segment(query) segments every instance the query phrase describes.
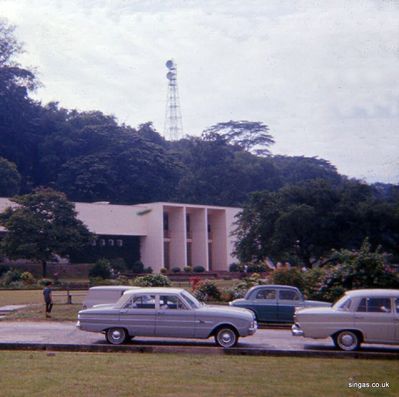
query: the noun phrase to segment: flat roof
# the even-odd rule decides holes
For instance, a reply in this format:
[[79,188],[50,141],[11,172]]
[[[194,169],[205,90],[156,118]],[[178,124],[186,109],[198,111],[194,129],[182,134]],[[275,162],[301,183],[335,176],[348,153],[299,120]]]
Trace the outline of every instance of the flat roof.
[[[94,202],[90,203],[84,202],[75,202],[74,204],[78,219],[82,221],[92,233],[99,235],[126,236],[148,236],[148,223],[145,215],[149,214],[156,207],[184,207],[189,209],[193,208],[213,210],[225,210],[230,209],[239,211],[242,208],[230,207],[225,207],[209,205],[187,204],[180,203],[158,202],[141,204],[129,205],[111,204],[107,202]],[[7,198],[0,198],[0,213],[8,207],[13,207],[18,206]],[[0,232],[6,231],[5,228],[0,226]]]

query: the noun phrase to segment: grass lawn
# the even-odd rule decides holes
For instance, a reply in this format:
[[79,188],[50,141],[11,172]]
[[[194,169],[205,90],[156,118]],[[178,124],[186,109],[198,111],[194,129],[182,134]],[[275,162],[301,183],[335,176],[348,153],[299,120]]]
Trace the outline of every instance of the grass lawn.
[[[232,396],[243,397],[247,396],[256,397],[281,396],[286,397],[341,396],[399,396],[399,365],[398,361],[337,359],[281,358],[225,356],[197,356],[166,354],[157,355],[153,354],[48,353],[44,352],[2,352],[0,354],[0,394],[8,397],[19,396],[38,396],[42,397],[83,396],[181,397]],[[371,382],[389,383],[389,388],[349,388],[349,382],[373,383]]]
[[[29,306],[15,312],[11,313],[6,316],[7,321],[17,320],[38,321],[45,320],[44,313],[44,307],[42,289],[38,290],[0,290],[0,306],[24,304],[28,304]],[[53,296],[54,304],[51,321],[75,321],[77,318],[77,313],[82,307],[82,302],[85,296],[73,296],[72,300],[73,304],[66,304],[66,296],[65,292],[57,291],[53,291]],[[71,291],[72,295],[75,292],[79,294],[85,293],[85,291]],[[57,296],[57,294],[62,294],[62,296]]]
[[[28,304],[29,306],[7,315],[6,319],[11,321],[14,320],[39,321],[44,320],[44,307],[42,289],[36,290],[0,290],[0,306],[11,305]],[[78,312],[82,308],[82,304],[86,291],[71,291],[73,305],[66,304],[66,292],[54,290],[53,293],[54,306],[52,312],[52,321],[76,321]],[[225,303],[215,302],[214,304],[227,304]]]

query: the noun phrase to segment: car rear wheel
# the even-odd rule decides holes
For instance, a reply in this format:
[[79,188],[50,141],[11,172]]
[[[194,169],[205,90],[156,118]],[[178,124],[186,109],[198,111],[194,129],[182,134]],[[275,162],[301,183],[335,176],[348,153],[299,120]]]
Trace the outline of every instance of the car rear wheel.
[[359,335],[356,333],[352,331],[344,330],[346,331],[341,331],[334,336],[333,341],[334,339],[334,344],[340,349],[346,351],[350,351],[357,350],[360,346],[361,341]]
[[128,335],[127,334],[126,330],[122,328],[112,328],[107,330],[106,334],[106,338],[108,342],[112,344],[117,345],[123,344],[126,340]]
[[229,327],[222,327],[216,332],[215,337],[215,341],[217,345],[222,347],[225,348],[229,348],[233,347],[237,344],[238,340],[238,337],[236,331]]

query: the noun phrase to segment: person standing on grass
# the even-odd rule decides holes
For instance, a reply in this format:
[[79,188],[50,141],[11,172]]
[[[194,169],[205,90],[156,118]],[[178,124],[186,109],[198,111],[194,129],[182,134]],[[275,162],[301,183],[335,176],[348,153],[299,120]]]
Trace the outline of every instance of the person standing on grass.
[[52,283],[53,282],[49,281],[47,283],[46,281],[45,287],[43,290],[43,294],[46,308],[45,311],[46,318],[51,317],[51,315],[50,315],[53,305],[52,295],[52,291],[51,287]]

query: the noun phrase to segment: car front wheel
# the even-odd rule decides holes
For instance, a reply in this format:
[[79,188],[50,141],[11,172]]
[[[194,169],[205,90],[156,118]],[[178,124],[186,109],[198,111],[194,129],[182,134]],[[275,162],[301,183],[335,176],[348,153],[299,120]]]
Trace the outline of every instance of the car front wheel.
[[340,349],[346,351],[351,351],[356,350],[360,347],[360,343],[361,343],[359,335],[352,331],[346,331],[341,331],[334,336],[333,341],[334,339],[334,344]]
[[119,345],[125,342],[127,338],[127,334],[125,330],[122,328],[112,328],[107,330],[106,334],[106,338],[108,342],[115,345]]
[[216,332],[215,337],[216,344],[224,348],[229,348],[233,347],[237,344],[238,340],[238,337],[236,333],[232,328],[226,327],[222,327]]

